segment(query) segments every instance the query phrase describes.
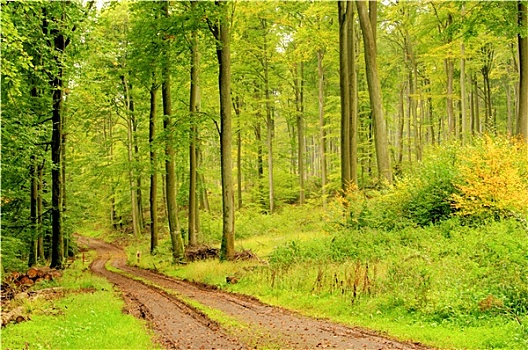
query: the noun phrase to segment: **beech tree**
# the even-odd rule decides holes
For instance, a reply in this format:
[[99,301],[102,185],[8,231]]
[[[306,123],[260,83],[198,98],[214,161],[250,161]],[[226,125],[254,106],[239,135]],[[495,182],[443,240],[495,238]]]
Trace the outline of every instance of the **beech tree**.
[[229,8],[232,3],[216,1],[215,4],[219,12],[219,17],[213,23],[209,22],[210,29],[216,40],[216,48],[218,64],[218,81],[220,97],[220,142],[221,164],[222,190],[222,201],[223,223],[221,253],[221,258],[227,260],[233,260],[235,251],[234,245],[235,225],[235,210],[231,153],[232,145],[232,126],[231,103],[231,90],[230,23]]
[[[374,130],[377,162],[378,164],[379,176],[385,180],[388,184],[392,184],[392,171],[390,162],[386,129],[386,124],[383,111],[381,88],[378,75],[375,28],[372,24],[366,4],[366,2],[356,2],[365,48],[364,52],[371,109]],[[377,17],[373,16],[374,20]],[[369,13],[375,13],[374,11]]]

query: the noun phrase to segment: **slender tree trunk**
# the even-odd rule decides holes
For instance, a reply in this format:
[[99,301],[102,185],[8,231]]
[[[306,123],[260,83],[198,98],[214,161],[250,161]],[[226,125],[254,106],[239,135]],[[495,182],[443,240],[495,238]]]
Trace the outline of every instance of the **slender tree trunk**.
[[[63,132],[61,140],[61,161],[62,165],[61,172],[61,208],[64,221],[65,214],[67,210],[66,183],[66,146],[67,136],[64,131],[65,121],[64,117],[63,124]],[[71,240],[69,233],[64,234],[64,235],[64,257],[67,258],[69,254],[70,238]]]
[[[358,142],[358,84],[356,59],[357,43],[356,28],[354,16],[355,12],[353,4],[349,1],[349,10],[347,11],[348,37],[348,79],[350,98],[349,105],[350,109],[349,111],[350,117],[349,128],[350,126],[349,134],[350,142],[349,140],[350,172],[350,182],[357,186],[358,182],[357,168],[358,164],[357,146]],[[376,13],[376,5],[374,0],[370,5],[374,13]]]
[[[142,184],[141,172],[136,168],[136,198],[137,202],[138,222],[139,227],[141,232],[145,227],[143,215],[143,207]],[[134,113],[134,103],[131,97],[131,119],[133,131],[134,154],[135,164],[140,164],[140,159],[138,142],[137,133],[137,125],[138,123]]]
[[[165,154],[166,158],[165,163],[165,182],[167,209],[167,213],[172,246],[172,254],[174,262],[181,262],[184,258],[184,246],[180,230],[180,226],[178,218],[178,209],[176,197],[175,153],[172,136],[172,122],[171,120],[172,114],[170,68],[170,46],[168,42],[165,48],[165,65],[163,69],[162,97],[163,101],[163,111],[164,115],[163,122],[164,130],[167,136],[165,143]],[[163,3],[164,16],[169,19],[169,1]]]
[[52,221],[52,241],[51,268],[62,269],[63,267],[64,248],[63,243],[63,236],[61,194],[62,185],[61,182],[61,175],[62,159],[61,155],[62,129],[62,111],[63,91],[62,68],[60,68],[57,77],[53,79],[52,85],[54,89],[53,94],[53,104],[52,121],[53,125],[52,136],[52,207],[51,211]]
[[44,262],[45,260],[44,237],[44,234],[42,226],[43,204],[43,200],[42,196],[43,190],[43,182],[44,162],[38,169],[38,177],[37,200],[37,230],[38,240],[37,255],[39,261]]
[[464,43],[461,43],[461,54],[462,56],[460,60],[460,84],[461,106],[461,125],[462,141],[462,145],[467,144],[469,134],[468,130],[467,105],[466,82],[465,57],[465,47]]
[[157,95],[159,86],[153,83],[150,90],[150,103],[149,126],[150,165],[150,222],[151,220],[150,229],[151,236],[150,243],[150,250],[151,254],[154,253],[158,245],[158,233],[159,231],[157,214],[158,210],[158,201],[157,197],[158,185],[157,154],[155,142],[156,136],[156,124],[157,102]]
[[324,108],[324,70],[323,65],[324,53],[322,50],[318,50],[317,54],[318,78],[318,96],[319,118],[319,133],[320,143],[319,141],[320,148],[319,153],[320,151],[321,162],[320,166],[321,170],[321,191],[323,204],[323,208],[326,208],[327,200],[326,186],[327,180],[326,148],[326,133],[325,129]]
[[453,87],[454,65],[452,58],[446,58],[445,61],[446,70],[447,78],[447,95],[446,99],[447,113],[448,125],[447,132],[447,138],[452,138],[455,132],[455,119],[454,115],[453,94]]
[[472,85],[474,96],[474,133],[478,134],[481,133],[480,112],[480,107],[478,91],[478,84],[477,77],[475,74],[472,79],[473,83]]
[[367,80],[373,119],[373,126],[375,138],[375,143],[378,168],[380,178],[387,182],[388,184],[392,184],[392,171],[390,163],[390,159],[388,149],[388,143],[385,118],[383,114],[381,88],[378,74],[376,54],[376,49],[374,33],[368,15],[365,3],[360,1],[356,2],[361,26],[364,40],[365,52],[365,61],[367,73]]
[[257,118],[258,120],[255,126],[255,134],[257,146],[257,164],[258,186],[258,201],[261,205],[263,209],[265,206],[264,190],[263,185],[264,180],[263,163],[263,153],[262,140],[262,136],[259,112],[257,110]]
[[304,121],[303,90],[304,86],[303,77],[303,63],[300,63],[299,69],[296,65],[296,71],[297,75],[295,84],[296,88],[296,105],[297,113],[296,120],[298,133],[297,131],[298,140],[297,138],[298,150],[297,158],[298,162],[298,170],[300,191],[299,196],[299,204],[303,205],[305,201],[305,194],[304,181],[305,177],[304,156]]
[[[190,111],[191,119],[190,142],[189,152],[190,164],[189,198],[188,221],[189,246],[197,246],[197,238],[198,230],[197,223],[199,212],[197,209],[197,193],[196,189],[197,183],[197,155],[196,144],[198,136],[197,116],[199,101],[199,58],[197,31],[193,31],[192,36],[190,77],[191,81],[190,96]],[[196,4],[194,1],[192,4]]]
[[[267,140],[268,158],[268,176],[269,198],[269,213],[273,215],[274,209],[274,184],[273,161],[273,147],[274,125],[273,111],[271,105],[269,83],[269,69],[267,39],[267,34],[264,34],[264,46],[263,50],[265,56],[263,61],[264,77],[264,81],[266,113]],[[264,31],[268,28],[265,20],[261,20]]]
[[32,155],[29,175],[31,180],[30,197],[30,217],[31,223],[32,235],[30,243],[30,248],[28,264],[29,267],[33,266],[37,263],[38,257],[38,225],[37,218],[38,212],[37,208],[38,204],[38,167],[36,157],[35,155]]
[[136,186],[134,172],[134,167],[133,142],[133,122],[132,117],[133,109],[130,96],[129,85],[125,77],[126,76],[121,76],[126,102],[126,112],[127,134],[127,151],[129,167],[129,180],[131,204],[132,218],[133,232],[134,236],[138,237],[141,231],[140,226]]
[[[517,122],[516,134],[522,136],[527,144],[528,142],[528,37],[524,34],[523,38],[519,33],[518,38],[519,64],[520,83]],[[528,9],[525,1],[518,1],[518,22],[520,29],[526,34],[528,27]]]
[[230,260],[234,259],[235,249],[234,245],[235,237],[235,213],[231,151],[232,145],[232,127],[231,104],[231,68],[230,45],[230,28],[227,3],[219,2],[215,2],[221,12],[222,16],[219,22],[212,31],[217,40],[216,45],[217,56],[219,67],[220,113],[221,123],[221,132],[220,136],[221,148],[222,199],[223,215],[223,230],[221,250],[221,259]]
[[341,100],[341,130],[340,134],[341,146],[341,186],[342,190],[346,190],[351,180],[350,168],[351,170],[350,162],[351,158],[350,151],[350,121],[351,99],[349,77],[349,38],[349,25],[350,16],[346,14],[352,10],[352,3],[347,1],[338,1],[339,39],[340,94]]
[[398,143],[398,147],[397,168],[398,172],[402,170],[403,155],[404,147],[404,139],[403,135],[404,135],[405,116],[404,99],[404,95],[405,83],[401,83],[400,87],[399,100],[399,122],[397,134]]
[[243,204],[242,201],[242,163],[241,150],[242,146],[241,133],[241,103],[239,95],[234,100],[234,107],[237,119],[237,127],[236,132],[237,140],[236,145],[237,143],[237,159],[236,161],[237,165],[237,208],[240,210]]
[[407,147],[407,155],[410,168],[412,169],[412,162],[413,164],[412,157],[412,136],[411,132],[413,123],[413,106],[411,94],[413,93],[412,86],[413,85],[412,78],[412,73],[410,72],[408,73],[407,92],[407,121],[406,125],[407,129],[406,131]]
[[513,114],[511,92],[511,87],[508,81],[509,80],[504,80],[504,85],[506,96],[507,117],[507,121],[506,130],[508,136],[512,136],[513,134]]

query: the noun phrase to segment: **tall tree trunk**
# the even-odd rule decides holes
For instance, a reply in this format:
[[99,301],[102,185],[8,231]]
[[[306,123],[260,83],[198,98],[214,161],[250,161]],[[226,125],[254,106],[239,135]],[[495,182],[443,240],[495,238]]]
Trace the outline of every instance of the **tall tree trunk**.
[[31,236],[29,257],[28,264],[29,267],[33,266],[37,263],[38,257],[38,225],[37,218],[38,212],[37,208],[38,204],[38,167],[36,157],[35,155],[31,155],[31,162],[29,172],[31,182],[30,191],[30,215],[32,236]]
[[231,69],[230,46],[230,27],[227,3],[217,1],[216,4],[221,12],[221,17],[219,21],[213,28],[213,33],[216,38],[216,47],[219,69],[218,82],[219,80],[220,103],[221,132],[220,134],[222,189],[223,225],[223,230],[221,250],[221,259],[230,260],[234,259],[235,249],[234,245],[235,235],[235,214],[232,166],[232,157],[231,153],[232,143],[231,89]]
[[242,146],[241,131],[241,106],[242,102],[240,101],[240,97],[237,95],[234,100],[233,103],[237,119],[237,127],[236,131],[237,139],[236,143],[237,145],[237,158],[236,162],[237,166],[237,208],[240,210],[243,204],[242,199],[242,163],[241,150]]
[[[140,229],[140,233],[145,227],[143,215],[143,207],[142,184],[141,171],[138,170],[136,165],[135,169],[136,175],[136,195],[138,218],[138,225]],[[134,103],[131,96],[130,104],[131,108],[131,117],[133,136],[134,152],[134,156],[135,164],[139,165],[140,163],[139,147],[137,134],[138,122],[135,116],[134,109]]]
[[37,234],[38,238],[37,255],[39,261],[44,262],[45,260],[44,237],[44,233],[42,224],[43,206],[43,200],[42,195],[44,188],[43,190],[43,186],[44,160],[43,163],[39,166],[38,171],[37,206]]
[[[528,144],[528,38],[525,34],[523,38],[519,32],[518,37],[519,65],[520,83],[519,94],[517,122],[516,134],[524,137],[524,141]],[[525,1],[518,1],[518,21],[520,32],[522,31],[526,34],[528,27],[528,9]]]
[[158,224],[158,202],[157,197],[158,185],[157,154],[155,142],[156,136],[156,124],[157,102],[157,95],[159,86],[153,83],[150,90],[150,102],[149,125],[149,135],[150,157],[150,225],[150,231],[151,235],[150,244],[150,250],[151,254],[154,253],[158,245],[158,233],[159,229]]
[[[350,168],[350,182],[357,186],[358,184],[357,166],[358,162],[357,148],[358,140],[358,83],[356,62],[357,48],[357,39],[356,26],[354,16],[355,12],[353,4],[349,1],[349,10],[347,11],[348,37],[347,51],[348,53],[348,79],[350,99],[349,104],[349,111],[350,119],[349,126],[350,128],[348,137],[350,138],[349,144]],[[371,1],[370,5],[376,14],[376,1]]]
[[466,82],[465,57],[465,46],[463,42],[461,44],[461,54],[462,56],[460,60],[460,84],[461,106],[461,125],[462,141],[462,145],[467,144],[469,132],[468,131],[467,105]]
[[[193,30],[192,35],[191,58],[190,80],[191,78],[190,97],[190,108],[191,122],[189,155],[190,163],[190,170],[188,216],[188,224],[189,246],[197,246],[197,237],[198,231],[197,222],[199,213],[197,203],[197,151],[196,144],[198,137],[198,120],[199,92],[199,54],[197,32]],[[192,6],[195,6],[196,2],[191,2]]]
[[348,1],[338,1],[339,41],[340,94],[341,106],[340,145],[341,143],[341,186],[342,190],[346,190],[351,180],[350,167],[351,158],[350,149],[350,139],[351,141],[350,124],[351,98],[349,76],[349,30],[350,25],[349,22],[350,18],[348,11],[352,11],[352,3]]
[[[61,172],[61,208],[64,219],[67,208],[66,195],[66,145],[67,137],[64,131],[65,124],[65,117],[63,120],[63,132],[61,140],[61,161],[62,165]],[[70,240],[71,240],[70,234],[66,232],[64,235],[64,258],[68,257],[69,253]]]
[[358,11],[360,23],[363,35],[365,50],[365,61],[367,73],[367,80],[373,119],[373,125],[375,140],[375,144],[378,168],[380,178],[387,182],[388,184],[392,184],[392,172],[388,148],[388,143],[385,118],[383,114],[381,89],[378,74],[375,39],[373,30],[368,15],[365,2],[358,1],[356,4]]
[[485,122],[486,132],[495,133],[495,127],[493,118],[492,107],[491,90],[490,77],[494,54],[494,50],[491,44],[485,44],[481,49],[481,53],[483,56],[483,64],[481,68],[481,72],[483,79],[484,96],[485,114]]
[[255,135],[257,146],[257,164],[258,186],[258,201],[263,209],[265,206],[264,189],[263,184],[264,180],[263,161],[262,133],[261,130],[259,111],[257,111],[257,121],[255,127]]
[[303,205],[305,201],[305,192],[304,183],[305,177],[304,154],[304,118],[303,91],[304,87],[303,76],[303,64],[302,62],[295,67],[296,73],[296,79],[295,83],[296,107],[297,114],[296,119],[298,133],[297,131],[298,140],[297,138],[298,150],[297,158],[298,164],[299,186],[300,187],[299,198],[299,204]]
[[402,82],[400,85],[399,100],[399,107],[398,109],[399,113],[398,115],[399,121],[397,133],[397,138],[398,142],[397,144],[398,148],[397,165],[397,170],[399,173],[402,169],[403,156],[404,144],[403,140],[405,120],[404,91],[406,88],[405,86],[406,84]]
[[472,79],[472,86],[474,97],[474,114],[473,127],[474,133],[478,134],[481,133],[480,112],[480,107],[478,91],[478,86],[477,75],[474,75]]
[[507,117],[507,121],[506,130],[508,136],[512,136],[513,135],[512,130],[513,132],[513,113],[511,93],[511,87],[509,83],[509,79],[505,79],[503,83],[504,83],[504,85],[506,96]]
[[[61,182],[61,175],[62,159],[61,155],[62,131],[62,112],[63,90],[62,65],[52,82],[53,92],[53,102],[52,121],[53,125],[52,134],[52,206],[51,210],[52,222],[52,250],[50,268],[63,269],[63,259],[64,255],[63,236],[61,194],[62,185]],[[60,47],[65,47],[65,44]]]
[[319,149],[321,160],[320,169],[321,167],[321,192],[323,204],[323,208],[326,208],[327,200],[326,186],[327,182],[327,175],[326,152],[326,133],[325,129],[324,106],[324,70],[323,65],[324,53],[321,49],[317,51],[318,80],[318,107],[319,115],[319,145],[320,149]]
[[132,218],[133,232],[134,236],[139,237],[141,231],[139,219],[139,214],[137,196],[136,179],[134,175],[134,168],[135,163],[133,147],[134,142],[133,139],[133,122],[132,118],[133,110],[130,94],[129,85],[125,76],[121,76],[124,89],[124,93],[126,102],[126,112],[127,134],[127,151],[129,167],[129,180],[130,192],[131,206]]
[[265,32],[264,37],[264,44],[263,51],[265,56],[263,60],[264,78],[264,82],[266,113],[267,142],[266,143],[268,151],[268,177],[269,199],[269,212],[271,215],[274,211],[274,183],[273,160],[273,147],[274,125],[274,120],[270,97],[269,78],[268,44],[267,41],[267,24],[265,19],[261,19],[262,28]]
[[[165,182],[167,215],[168,217],[172,248],[172,256],[174,262],[181,262],[184,258],[184,246],[180,230],[180,226],[178,218],[178,209],[176,197],[175,153],[172,136],[172,128],[173,124],[171,120],[172,116],[170,66],[170,44],[167,43],[165,49],[165,65],[163,69],[162,97],[163,101],[163,111],[164,115],[163,120],[164,131],[167,136],[165,143],[165,154],[166,158],[165,163]],[[169,1],[163,3],[163,14],[166,18],[170,18],[169,11]]]

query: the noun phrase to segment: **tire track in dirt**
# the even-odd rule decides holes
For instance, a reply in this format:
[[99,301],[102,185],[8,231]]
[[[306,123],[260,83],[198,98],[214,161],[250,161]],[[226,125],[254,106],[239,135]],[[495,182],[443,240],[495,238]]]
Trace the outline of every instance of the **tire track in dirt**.
[[[367,330],[352,328],[326,321],[309,318],[284,309],[267,305],[251,297],[226,292],[189,282],[167,277],[152,271],[126,266],[126,257],[123,251],[115,246],[92,239],[80,238],[79,241],[98,251],[101,257],[91,266],[99,273],[107,277],[122,290],[127,301],[132,303],[130,307],[142,310],[159,334],[161,339],[171,339],[163,343],[171,347],[176,344],[184,348],[217,348],[214,341],[210,345],[197,338],[194,343],[194,335],[208,339],[208,333],[219,334],[211,329],[216,327],[221,334],[220,339],[225,341],[229,339],[230,343],[218,347],[229,349],[247,346],[258,348],[314,349],[319,348],[348,349],[427,349],[419,344],[397,342]],[[152,313],[150,295],[161,295],[171,300],[170,304],[179,306],[175,307],[182,313],[207,329],[185,332],[185,334],[193,334],[193,342],[179,343],[174,338],[174,332],[169,330],[169,334],[160,326],[179,316],[162,305],[161,313]],[[229,328],[230,337],[219,329],[217,324],[209,320],[202,314],[190,308],[173,296],[170,296],[161,290],[173,291],[206,306],[219,311],[247,326],[242,328]],[[122,275],[108,271],[104,267],[106,262],[111,259],[112,266],[159,287],[157,288],[135,281]],[[127,295],[131,286],[141,286],[141,299],[136,292],[132,297]],[[140,305],[134,307],[134,301]]]
[[122,259],[124,255],[122,251],[115,247],[97,240],[91,240],[79,239],[80,242],[85,243],[92,249],[97,250],[99,257],[92,263],[91,268],[94,272],[103,276],[116,286],[122,293],[130,313],[137,317],[146,319],[158,336],[158,340],[163,346],[173,349],[237,349],[246,348],[246,346],[224,332],[218,325],[199,312],[191,308],[184,303],[169,295],[118,273],[109,271],[104,267],[108,261],[115,258]]

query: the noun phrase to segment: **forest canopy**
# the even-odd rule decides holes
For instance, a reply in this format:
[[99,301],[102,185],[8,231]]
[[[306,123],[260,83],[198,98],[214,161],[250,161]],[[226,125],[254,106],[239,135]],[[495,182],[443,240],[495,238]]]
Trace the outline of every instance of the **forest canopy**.
[[[151,253],[158,249],[158,232],[170,232],[173,261],[183,261],[185,247],[200,243],[200,213],[222,213],[222,258],[234,257],[235,211],[245,208],[270,214],[289,204],[326,206],[337,196],[341,200],[354,191],[385,190],[407,186],[413,199],[402,206],[401,217],[419,216],[418,225],[434,222],[455,211],[461,216],[490,216],[495,218],[527,214],[515,204],[526,204],[526,172],[523,154],[528,136],[528,74],[527,16],[526,1],[392,1],[372,2],[282,1],[237,2],[143,1],[93,2],[75,1],[1,1],[2,190],[2,268],[49,260],[52,267],[62,268],[65,256],[73,249],[70,240],[78,225],[88,221],[138,236],[148,232],[151,238]],[[474,147],[459,161],[462,181],[436,184],[448,194],[430,216],[420,216],[420,200],[429,190],[409,180],[411,175],[421,176],[423,155],[438,147]],[[509,182],[504,198],[491,190]],[[481,179],[491,180],[482,188]],[[490,159],[502,160],[498,167]]]

